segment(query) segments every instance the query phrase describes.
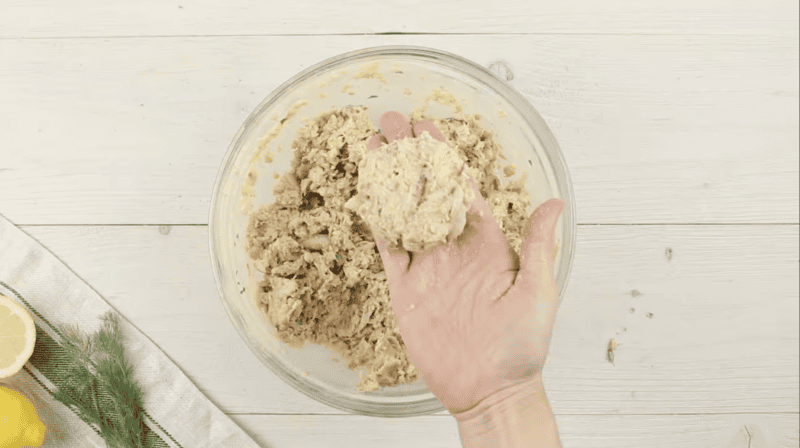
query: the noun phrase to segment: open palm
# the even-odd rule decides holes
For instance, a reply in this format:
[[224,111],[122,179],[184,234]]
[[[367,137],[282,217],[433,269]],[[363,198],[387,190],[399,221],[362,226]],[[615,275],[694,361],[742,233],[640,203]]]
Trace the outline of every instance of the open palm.
[[[492,215],[488,205],[473,181],[476,197],[468,214],[468,224],[463,233],[454,241],[423,253],[411,253],[389,246],[384,241],[376,241],[387,275],[392,302],[399,328],[410,357],[428,386],[450,412],[455,414],[472,408],[482,400],[505,388],[522,386],[540,376],[546,358],[557,307],[558,289],[553,276],[554,228],[565,204],[560,200],[549,200],[537,208],[530,221],[520,257],[516,256]],[[423,121],[410,125],[404,115],[389,111],[381,119],[382,136],[388,141],[421,134],[424,130],[441,141],[446,140],[431,122]],[[368,142],[371,150],[381,144],[376,135]]]

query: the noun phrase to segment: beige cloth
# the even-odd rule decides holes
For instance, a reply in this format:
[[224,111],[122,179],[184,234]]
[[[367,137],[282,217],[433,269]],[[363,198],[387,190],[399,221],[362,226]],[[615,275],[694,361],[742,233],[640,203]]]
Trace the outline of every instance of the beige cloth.
[[[48,428],[45,447],[107,447],[102,438],[70,409],[52,398],[50,394],[60,380],[56,362],[65,362],[58,359],[60,338],[56,329],[64,325],[76,325],[89,334],[99,329],[101,315],[107,312],[117,313],[96,292],[40,244],[0,215],[0,293],[18,302],[32,312],[37,328],[37,341],[34,354],[20,373],[3,381],[22,390],[33,402]],[[120,315],[119,321],[127,357],[133,365],[135,378],[144,392],[145,419],[150,435],[146,446],[178,448],[216,447],[254,448],[259,446],[227,416],[209,401],[159,348]]]

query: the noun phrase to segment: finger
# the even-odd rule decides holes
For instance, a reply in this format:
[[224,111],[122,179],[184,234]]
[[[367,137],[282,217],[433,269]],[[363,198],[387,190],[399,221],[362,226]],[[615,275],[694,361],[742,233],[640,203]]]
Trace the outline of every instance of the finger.
[[[469,183],[474,191],[475,197],[467,214],[467,223],[461,235],[459,235],[453,245],[459,253],[457,259],[464,260],[467,265],[486,266],[482,263],[471,263],[475,259],[491,260],[492,267],[496,272],[507,271],[516,271],[517,257],[493,215],[489,205],[480,193],[477,183],[469,178]],[[463,272],[465,276],[480,275],[476,272]]]
[[472,178],[468,178],[468,182],[474,193],[475,197],[468,212],[468,226],[472,226],[475,233],[480,234],[482,239],[491,246],[497,246],[502,242],[504,247],[507,245],[506,239],[492,213],[489,205],[485,198],[481,195],[479,186]]
[[390,288],[394,285],[399,284],[407,270],[409,265],[410,259],[408,252],[401,248],[391,247],[386,241],[376,237],[375,242],[382,260],[384,269],[386,273]]
[[446,139],[442,133],[438,129],[435,124],[428,120],[417,121],[413,126],[413,130],[414,136],[418,137],[423,133],[421,132],[427,131],[433,138],[442,142],[446,142]]
[[371,151],[376,149],[381,146],[380,134],[376,134],[371,137],[370,138],[367,143],[368,149],[369,150]]
[[555,235],[555,227],[565,207],[565,201],[558,199],[550,199],[541,205],[534,211],[523,235],[523,242],[520,253],[520,270],[517,277],[517,282],[523,287],[527,288],[536,296],[544,296],[557,303],[557,290],[553,274]]
[[396,140],[408,137],[412,137],[412,128],[407,118],[401,113],[394,111],[390,111],[383,114],[380,120],[380,124],[383,134],[389,143]]

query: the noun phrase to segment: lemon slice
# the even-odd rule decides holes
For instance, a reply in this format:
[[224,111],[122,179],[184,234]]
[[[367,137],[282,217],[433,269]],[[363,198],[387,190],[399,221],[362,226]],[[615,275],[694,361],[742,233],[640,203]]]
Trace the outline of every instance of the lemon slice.
[[0,378],[8,378],[19,372],[31,356],[34,348],[36,335],[34,322],[29,312],[24,308],[6,296],[0,295]]

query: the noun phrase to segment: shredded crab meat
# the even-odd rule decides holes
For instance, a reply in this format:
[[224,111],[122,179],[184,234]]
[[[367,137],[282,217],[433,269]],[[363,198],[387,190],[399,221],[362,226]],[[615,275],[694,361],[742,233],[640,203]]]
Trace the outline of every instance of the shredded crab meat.
[[[391,306],[387,281],[379,254],[368,226],[357,214],[345,208],[345,203],[357,193],[358,164],[367,150],[366,141],[378,131],[370,121],[365,107],[349,107],[324,112],[308,122],[298,133],[292,145],[294,156],[290,170],[282,175],[273,192],[276,201],[251,212],[247,232],[247,251],[255,266],[264,276],[256,293],[257,303],[276,330],[277,337],[291,346],[300,346],[305,343],[321,344],[342,356],[351,369],[363,368],[357,390],[364,392],[419,380],[415,366],[409,359]],[[478,115],[446,120],[412,115],[412,120],[430,119],[467,162],[466,172],[477,182],[495,217],[514,250],[518,252],[530,198],[521,181],[502,184],[497,174],[501,149],[491,132],[481,127]],[[421,179],[420,192],[425,185]]]

